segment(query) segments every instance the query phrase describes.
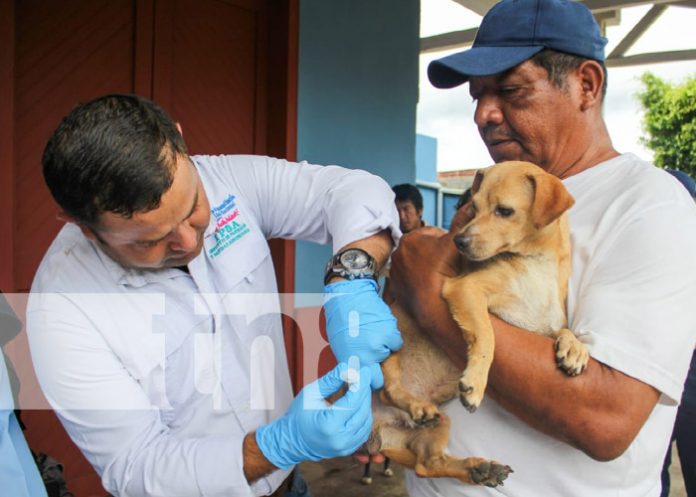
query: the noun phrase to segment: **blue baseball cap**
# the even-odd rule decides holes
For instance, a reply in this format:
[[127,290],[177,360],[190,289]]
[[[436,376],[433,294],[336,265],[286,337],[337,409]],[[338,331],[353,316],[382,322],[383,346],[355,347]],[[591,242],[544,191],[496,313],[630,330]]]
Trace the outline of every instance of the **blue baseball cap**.
[[601,35],[599,28],[590,10],[579,2],[568,0],[502,0],[491,8],[483,18],[473,43],[472,48],[431,62],[428,68],[428,76],[431,83],[437,88],[451,88],[466,82],[472,76],[490,76],[513,68],[546,48],[599,61],[605,61],[604,48],[608,40]]

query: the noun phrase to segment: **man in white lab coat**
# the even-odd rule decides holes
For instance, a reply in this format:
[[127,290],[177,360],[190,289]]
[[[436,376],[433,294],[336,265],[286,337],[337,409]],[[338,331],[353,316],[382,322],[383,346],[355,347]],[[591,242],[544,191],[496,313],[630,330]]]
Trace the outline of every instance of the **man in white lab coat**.
[[[365,441],[371,428],[371,387],[381,387],[380,361],[402,344],[394,318],[377,294],[376,273],[387,258],[401,233],[390,187],[380,179],[365,172],[255,156],[189,156],[179,128],[155,103],[134,95],[109,95],[78,106],[64,119],[50,139],[42,158],[46,182],[67,221],[44,257],[33,284],[27,316],[31,350],[41,386],[70,435],[102,477],[103,486],[115,495],[192,496],[307,495],[301,481],[289,472],[299,462],[349,454]],[[325,279],[327,332],[339,365],[293,399],[284,346],[273,265],[267,239],[286,238],[332,243],[336,256],[329,262]],[[352,388],[330,409],[322,399],[339,389],[348,380]]]

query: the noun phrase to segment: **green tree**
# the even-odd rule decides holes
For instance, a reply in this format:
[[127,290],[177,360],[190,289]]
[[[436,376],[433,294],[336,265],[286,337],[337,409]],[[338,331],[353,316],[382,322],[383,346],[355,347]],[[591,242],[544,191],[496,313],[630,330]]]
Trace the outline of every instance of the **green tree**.
[[684,171],[694,177],[696,172],[696,76],[690,77],[682,84],[671,84],[646,71],[641,77],[643,88],[637,95],[644,110],[643,129],[646,136],[641,137],[641,142],[654,152],[654,162],[659,167]]

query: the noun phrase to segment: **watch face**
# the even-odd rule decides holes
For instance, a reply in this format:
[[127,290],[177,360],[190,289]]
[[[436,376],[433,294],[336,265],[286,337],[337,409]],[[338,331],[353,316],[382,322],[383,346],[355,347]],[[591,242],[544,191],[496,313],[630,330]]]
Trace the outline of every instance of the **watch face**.
[[367,268],[369,264],[369,259],[365,252],[358,250],[347,250],[341,255],[340,260],[341,264],[346,268],[350,270],[361,270]]

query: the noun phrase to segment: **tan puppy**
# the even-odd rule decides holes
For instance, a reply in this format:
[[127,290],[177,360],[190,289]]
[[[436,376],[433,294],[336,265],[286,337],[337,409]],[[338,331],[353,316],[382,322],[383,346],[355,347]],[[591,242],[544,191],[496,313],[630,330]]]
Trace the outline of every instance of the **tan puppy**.
[[445,282],[443,295],[468,344],[468,363],[464,373],[457,369],[444,352],[421,331],[407,311],[397,304],[391,305],[404,339],[404,347],[383,363],[385,386],[380,398],[375,398],[373,432],[367,448],[372,453],[380,452],[397,462],[414,469],[422,477],[455,477],[466,483],[493,486],[500,485],[512,469],[500,463],[475,457],[460,459],[446,454],[450,420],[439,413],[438,405],[458,395],[464,406],[472,412],[479,406],[484,394],[494,350],[494,335],[489,312],[516,326],[554,337],[559,367],[570,375],[579,374],[586,366],[589,357],[585,348],[566,327],[565,304],[570,267],[570,247],[566,211],[574,202],[560,180],[532,164],[523,162],[505,162],[477,172],[472,189],[472,208],[475,216],[456,234],[455,242],[463,258],[463,273]]

